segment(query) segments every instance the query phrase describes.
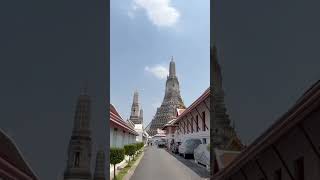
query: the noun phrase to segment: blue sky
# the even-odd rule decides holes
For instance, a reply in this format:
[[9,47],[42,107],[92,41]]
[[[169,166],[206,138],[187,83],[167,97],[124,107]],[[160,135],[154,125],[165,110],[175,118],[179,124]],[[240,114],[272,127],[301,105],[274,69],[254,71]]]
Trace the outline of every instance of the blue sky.
[[166,75],[169,67],[170,57],[173,56],[176,63],[176,68],[177,74],[180,84],[180,89],[182,97],[186,106],[188,106],[210,85],[210,63],[209,59],[210,27],[210,11],[209,0],[188,0],[188,3],[184,0],[111,0],[111,19],[110,50],[111,56],[110,69],[110,89],[111,103],[116,107],[124,119],[129,118],[133,95],[134,90],[138,90],[140,103],[144,111],[144,122],[146,126],[149,123],[154,115],[157,107],[161,104],[164,94]]

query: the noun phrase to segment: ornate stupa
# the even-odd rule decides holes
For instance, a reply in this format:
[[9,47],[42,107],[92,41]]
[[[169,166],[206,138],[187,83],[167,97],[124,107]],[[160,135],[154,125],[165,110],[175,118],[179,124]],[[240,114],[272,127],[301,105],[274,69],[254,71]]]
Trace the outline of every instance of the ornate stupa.
[[67,160],[67,164],[66,168],[64,172],[64,180],[73,180],[77,179],[86,180],[91,180],[91,147],[92,149],[91,133],[90,122],[91,124],[90,109],[90,97],[86,94],[86,90],[79,96],[78,100],[75,113],[74,120],[72,135],[69,142],[68,150],[67,155],[68,159]]
[[161,105],[157,110],[155,115],[152,121],[151,120],[150,128],[148,132],[149,135],[152,136],[156,134],[158,128],[161,129],[163,125],[174,118],[176,118],[176,110],[179,109],[185,109],[185,106],[182,99],[180,94],[179,83],[178,79],[176,75],[175,62],[174,63],[173,58],[172,56],[169,68],[169,74],[167,77],[166,83],[165,94],[163,101]]

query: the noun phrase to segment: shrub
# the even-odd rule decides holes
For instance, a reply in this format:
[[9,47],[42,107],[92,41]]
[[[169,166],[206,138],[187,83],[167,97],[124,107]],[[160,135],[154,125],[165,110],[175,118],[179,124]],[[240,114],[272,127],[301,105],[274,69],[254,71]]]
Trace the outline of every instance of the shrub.
[[129,162],[130,160],[130,156],[132,156],[135,154],[136,149],[134,144],[128,144],[130,145],[126,145],[124,146],[125,154],[126,155],[128,155],[129,157]]
[[140,148],[140,144],[138,143],[133,144],[135,145],[135,152],[138,152]]
[[142,142],[138,142],[137,144],[136,142],[137,150],[141,150],[144,146],[144,143]]
[[110,148],[110,163],[114,165],[114,179],[116,179],[116,167],[115,169],[116,165],[117,164],[123,161],[124,157],[124,149],[122,148]]

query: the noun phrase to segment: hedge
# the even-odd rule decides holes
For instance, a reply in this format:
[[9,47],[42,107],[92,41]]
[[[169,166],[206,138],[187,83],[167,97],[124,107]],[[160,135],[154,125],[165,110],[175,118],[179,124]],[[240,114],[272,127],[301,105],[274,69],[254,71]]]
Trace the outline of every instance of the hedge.
[[125,152],[126,153],[124,154],[129,156],[129,162],[130,160],[130,156],[132,156],[135,154],[136,150],[136,146],[133,144],[128,144],[130,145],[125,145],[124,148]]
[[125,156],[124,149],[122,148],[110,148],[110,163],[114,165],[114,179],[116,179],[116,175],[115,177],[116,173],[116,164],[117,164],[123,161]]

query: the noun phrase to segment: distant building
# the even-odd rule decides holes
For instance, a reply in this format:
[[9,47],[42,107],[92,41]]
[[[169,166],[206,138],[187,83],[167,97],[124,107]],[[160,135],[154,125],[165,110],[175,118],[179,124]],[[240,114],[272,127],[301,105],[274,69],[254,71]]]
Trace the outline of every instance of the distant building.
[[162,128],[166,123],[175,118],[176,118],[176,112],[175,112],[177,108],[182,109],[186,108],[181,97],[180,93],[179,82],[176,73],[175,63],[172,57],[170,64],[169,71],[169,75],[167,78],[165,91],[165,95],[163,101],[161,105],[157,110],[155,115],[151,122],[148,133],[151,137],[157,133],[157,129],[162,129]]
[[320,80],[307,91],[304,94],[295,104],[258,138],[231,162],[228,166],[214,175],[212,179],[219,180],[316,180],[320,179],[320,133],[319,129],[320,125]]
[[167,144],[168,148],[170,149],[172,144],[176,142],[175,138],[175,134],[177,127],[177,125],[173,123],[177,120],[175,119],[173,119],[163,126],[162,130],[166,131],[165,132],[165,137]]
[[128,121],[129,121],[129,123],[139,135],[137,136],[136,137],[136,141],[139,142],[144,142],[146,141],[146,137],[144,133],[143,120],[143,111],[142,107],[140,110],[139,97],[139,95],[137,91],[135,91],[134,94],[130,117]]
[[134,127],[130,126],[127,121],[123,120],[119,113],[117,111],[115,107],[111,104],[110,105],[110,147],[123,147],[124,145],[131,144],[136,142],[136,136],[140,135],[134,130]]
[[39,179],[31,168],[25,160],[22,154],[12,139],[8,136],[1,130],[0,131],[0,179],[3,180],[15,180],[13,179],[22,180],[37,180]]
[[[91,105],[90,96],[83,92],[78,98],[74,119],[72,134],[69,143],[67,154],[67,164],[64,173],[64,180],[92,180],[91,166],[92,150],[91,127],[90,129],[91,119]],[[104,167],[96,167],[97,169],[93,180],[104,180],[103,177],[105,177],[104,172]],[[98,155],[96,159],[98,161],[95,165],[104,165],[104,158],[101,158],[105,151],[100,150]]]
[[157,129],[157,133],[153,136],[152,135],[152,140],[151,138],[152,142],[154,142],[159,141],[159,140],[167,138],[166,137],[165,131],[161,130],[162,129]]

